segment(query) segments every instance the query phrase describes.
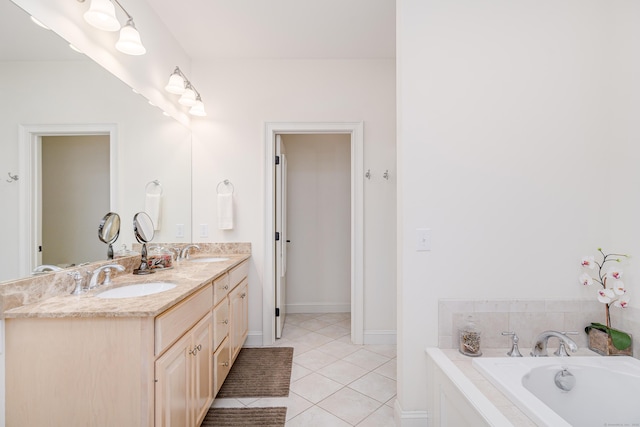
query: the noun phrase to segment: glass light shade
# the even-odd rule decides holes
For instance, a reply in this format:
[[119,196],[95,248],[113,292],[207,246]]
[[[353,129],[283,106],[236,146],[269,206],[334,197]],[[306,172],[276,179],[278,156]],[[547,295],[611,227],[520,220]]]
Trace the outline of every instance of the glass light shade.
[[50,28],[45,25],[40,21],[32,16],[30,16],[30,18],[34,23],[42,28],[47,29],[45,30],[50,30]]
[[185,91],[185,85],[184,80],[182,76],[175,71],[170,77],[168,84],[165,88],[169,93],[178,94],[182,95]]
[[118,41],[116,44],[116,49],[126,54],[133,55],[142,55],[146,53],[146,48],[142,45],[139,33],[135,27],[132,20],[129,20],[126,24],[120,31],[120,36]]
[[118,31],[121,27],[119,22],[116,17],[114,4],[109,0],[92,0],[89,10],[84,13],[84,19],[91,25],[99,29],[106,31]]
[[194,90],[189,86],[188,86],[180,98],[178,102],[182,105],[189,107],[195,106],[196,102],[196,96]]
[[197,99],[195,105],[190,108],[189,112],[190,114],[195,116],[202,117],[206,116],[206,112],[205,111],[203,102],[199,99]]

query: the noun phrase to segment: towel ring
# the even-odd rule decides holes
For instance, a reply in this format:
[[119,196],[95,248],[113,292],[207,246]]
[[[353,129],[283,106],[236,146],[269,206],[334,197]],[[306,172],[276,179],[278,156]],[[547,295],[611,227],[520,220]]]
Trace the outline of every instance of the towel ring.
[[151,184],[160,189],[159,190],[159,196],[163,194],[163,189],[159,181],[160,180],[154,180],[149,182],[148,182],[145,187],[145,190],[146,194],[158,194],[158,193],[155,193],[149,192],[149,188]]
[[227,193],[221,193],[220,190],[220,186],[223,185],[231,188],[231,190],[230,194],[233,194],[234,192],[234,187],[232,183],[227,179],[224,180],[218,183],[216,188],[217,194],[229,194]]

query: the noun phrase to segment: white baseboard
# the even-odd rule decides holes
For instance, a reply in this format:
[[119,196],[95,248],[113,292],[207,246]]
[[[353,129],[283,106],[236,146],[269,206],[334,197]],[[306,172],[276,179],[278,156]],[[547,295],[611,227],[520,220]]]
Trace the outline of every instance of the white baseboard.
[[289,313],[348,313],[351,311],[351,306],[349,302],[345,304],[286,304],[286,312]]
[[262,347],[263,343],[262,332],[254,331],[255,332],[249,331],[247,335],[247,338],[243,346],[244,347]]
[[394,330],[381,330],[377,331],[364,331],[364,345],[395,345],[397,342],[397,332]]
[[430,425],[428,413],[427,411],[403,411],[400,403],[398,399],[396,399],[394,405],[394,416],[395,422],[397,427],[425,427]]

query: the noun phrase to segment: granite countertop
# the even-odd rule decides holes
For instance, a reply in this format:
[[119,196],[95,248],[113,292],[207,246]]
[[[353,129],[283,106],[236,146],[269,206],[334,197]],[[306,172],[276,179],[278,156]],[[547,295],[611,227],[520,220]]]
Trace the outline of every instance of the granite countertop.
[[[35,318],[88,317],[139,317],[156,316],[195,292],[211,281],[250,257],[250,254],[216,254],[229,260],[216,262],[190,262],[184,259],[170,269],[158,270],[153,274],[145,275],[137,275],[114,272],[112,278],[112,284],[108,286],[101,285],[96,289],[78,296],[68,294],[51,297],[38,302],[7,310],[4,314],[6,318]],[[157,281],[165,281],[175,283],[177,287],[160,293],[139,297],[115,299],[108,299],[96,298],[95,295],[106,290],[128,285]],[[191,258],[197,259],[198,255]]]

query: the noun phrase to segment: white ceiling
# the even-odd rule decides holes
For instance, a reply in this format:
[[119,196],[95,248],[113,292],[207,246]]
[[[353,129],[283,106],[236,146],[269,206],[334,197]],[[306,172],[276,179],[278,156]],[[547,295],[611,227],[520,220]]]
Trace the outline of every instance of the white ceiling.
[[321,59],[368,58],[395,58],[395,0],[169,0],[147,0],[189,56],[195,60],[219,58],[289,58]]

